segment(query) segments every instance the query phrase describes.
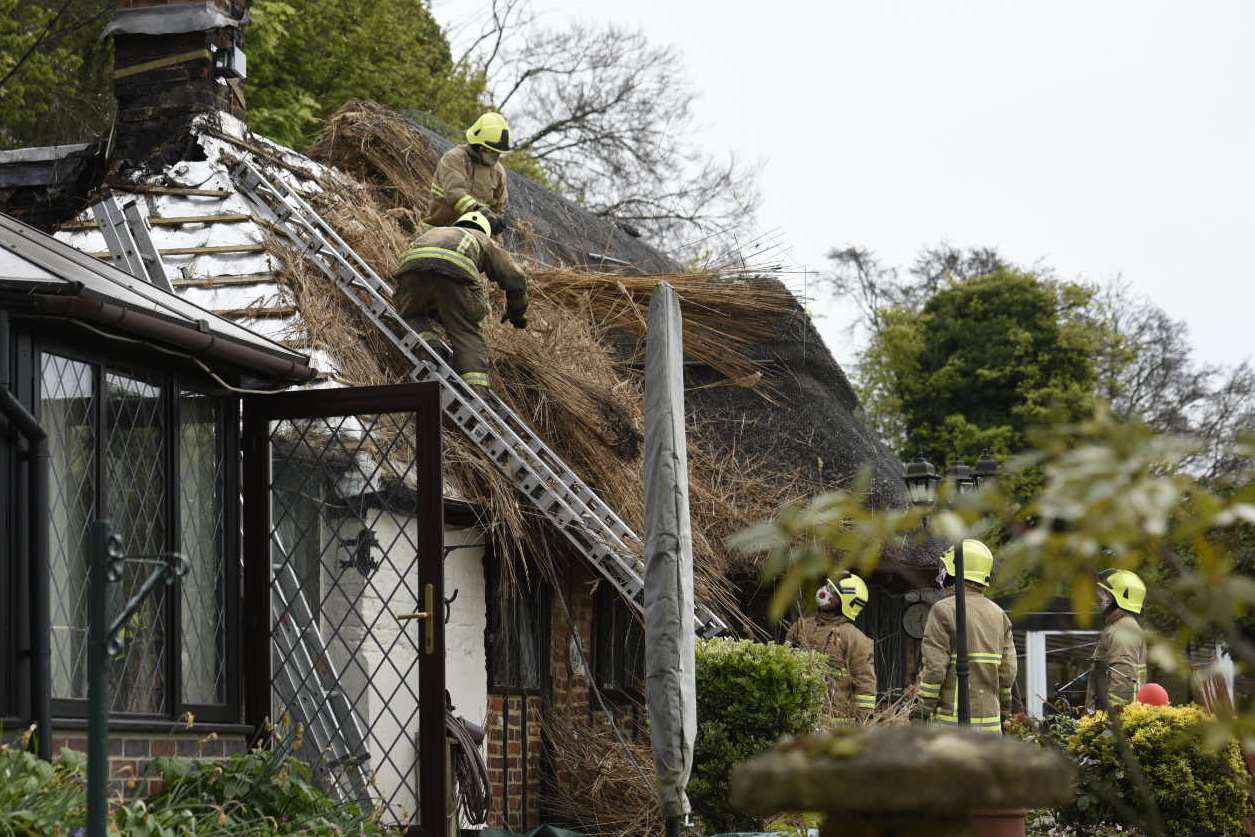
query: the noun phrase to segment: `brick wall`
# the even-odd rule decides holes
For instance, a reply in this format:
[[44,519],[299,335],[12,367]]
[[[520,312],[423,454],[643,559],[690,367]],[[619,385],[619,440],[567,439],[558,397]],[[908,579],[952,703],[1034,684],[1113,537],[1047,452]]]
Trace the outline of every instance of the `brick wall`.
[[[547,704],[583,713],[589,712],[593,616],[593,576],[581,563],[572,562],[561,591],[551,597],[549,687],[547,695],[503,692],[490,693],[486,732],[487,758],[492,795],[488,825],[519,832],[541,824],[545,769],[542,717]],[[572,643],[573,624],[578,631],[584,659]]]
[[[194,758],[214,759],[247,752],[247,741],[242,737],[219,736],[216,732],[205,735],[182,734],[150,735],[112,734],[109,741],[109,753],[111,784],[110,795],[137,796],[157,792],[160,788],[160,780],[147,774],[146,769],[154,758],[176,756]],[[87,752],[87,740],[85,732],[66,735],[55,735],[52,742],[54,755],[64,749]]]
[[522,832],[540,824],[540,798],[542,790],[542,744],[541,727],[542,696],[534,694],[491,694],[489,698],[489,709],[487,727],[488,764],[492,795],[488,826]]

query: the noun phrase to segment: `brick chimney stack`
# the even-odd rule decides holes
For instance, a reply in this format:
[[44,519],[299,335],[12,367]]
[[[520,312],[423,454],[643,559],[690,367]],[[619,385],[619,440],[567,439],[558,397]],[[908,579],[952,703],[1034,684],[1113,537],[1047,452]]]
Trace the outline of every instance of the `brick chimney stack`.
[[115,42],[114,90],[118,106],[111,160],[159,165],[177,158],[189,135],[190,122],[200,113],[225,112],[241,119],[245,118],[243,32],[250,0],[117,0],[116,14],[106,30]]

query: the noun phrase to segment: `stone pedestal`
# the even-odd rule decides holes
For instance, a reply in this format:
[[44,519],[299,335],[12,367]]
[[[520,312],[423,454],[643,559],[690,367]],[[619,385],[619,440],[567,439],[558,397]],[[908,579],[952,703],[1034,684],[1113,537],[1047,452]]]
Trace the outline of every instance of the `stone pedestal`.
[[1025,810],[1066,805],[1073,796],[1073,768],[1063,756],[1022,741],[955,728],[932,726],[902,726],[837,730],[832,735],[796,740],[738,766],[732,777],[732,803],[750,813],[763,817],[786,812],[817,812],[825,814],[823,837],[987,837],[1022,834]]

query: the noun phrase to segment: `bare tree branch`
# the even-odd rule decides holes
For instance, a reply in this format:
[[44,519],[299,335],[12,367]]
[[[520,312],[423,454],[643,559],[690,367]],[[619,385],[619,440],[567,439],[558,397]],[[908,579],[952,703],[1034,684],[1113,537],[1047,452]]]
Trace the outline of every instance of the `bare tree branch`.
[[473,62],[480,68],[495,64],[489,79],[490,100],[512,120],[514,149],[539,161],[557,190],[601,215],[638,224],[664,247],[678,250],[697,231],[708,253],[719,249],[753,226],[758,199],[755,170],[730,157],[722,161],[692,140],[697,131],[691,110],[696,95],[685,76],[680,56],[671,48],[652,44],[643,33],[616,26],[573,23],[555,29],[517,23],[526,17],[521,0],[497,0],[508,4],[486,31],[503,34],[501,38],[481,36],[471,47],[481,56]]

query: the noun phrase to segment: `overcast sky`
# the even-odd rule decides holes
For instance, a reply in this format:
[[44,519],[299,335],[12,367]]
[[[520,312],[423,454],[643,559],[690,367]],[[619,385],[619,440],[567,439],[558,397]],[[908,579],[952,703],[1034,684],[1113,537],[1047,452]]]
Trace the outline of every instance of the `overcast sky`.
[[[1200,358],[1229,364],[1255,354],[1255,1],[1243,0],[864,0],[724,2],[534,0],[551,25],[568,18],[626,23],[680,49],[701,98],[696,111],[703,128],[692,140],[763,163],[761,227],[785,229],[795,264],[822,271],[827,249],[853,243],[871,248],[890,264],[907,265],[924,244],[993,245],[1017,263],[1048,263],[1064,278],[1104,279],[1120,275],[1190,327]],[[851,315],[816,299],[822,329],[842,363],[850,363],[850,342],[842,335]],[[482,8],[483,0],[433,0],[436,16],[446,24]]]

